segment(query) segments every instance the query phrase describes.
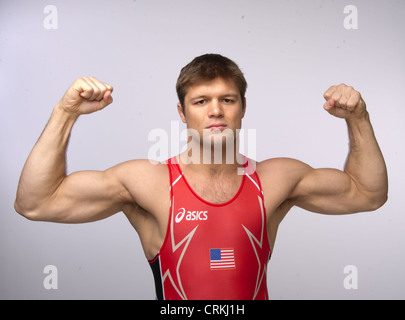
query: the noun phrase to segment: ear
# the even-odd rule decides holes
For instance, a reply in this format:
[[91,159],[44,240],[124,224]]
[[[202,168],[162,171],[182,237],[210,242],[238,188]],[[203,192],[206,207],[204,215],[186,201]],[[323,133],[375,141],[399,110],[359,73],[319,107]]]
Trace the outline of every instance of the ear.
[[183,112],[183,109],[181,104],[180,101],[177,105],[177,109],[180,117],[181,118],[183,123],[187,123],[185,115]]
[[242,110],[242,117],[241,117],[243,120],[246,110],[247,102],[246,98],[244,98],[244,102]]

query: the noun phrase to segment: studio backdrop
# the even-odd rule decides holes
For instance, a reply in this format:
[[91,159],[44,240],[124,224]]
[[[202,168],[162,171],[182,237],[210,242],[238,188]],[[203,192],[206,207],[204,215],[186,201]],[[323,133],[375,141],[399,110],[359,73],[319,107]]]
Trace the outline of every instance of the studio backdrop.
[[[211,0],[23,1],[1,0],[0,5],[0,171],[0,299],[155,299],[152,273],[142,250],[138,236],[122,212],[96,223],[69,225],[29,221],[15,212],[13,205],[19,177],[26,158],[43,130],[54,106],[75,79],[84,76],[93,76],[114,86],[114,103],[101,112],[80,118],[73,129],[67,154],[69,173],[80,170],[104,170],[123,161],[148,157],[155,142],[149,134],[156,129],[165,130],[171,142],[176,132],[184,129],[176,110],[177,99],[175,85],[180,69],[195,57],[205,53],[218,53],[233,59],[243,71],[248,82],[246,115],[242,127],[255,133],[254,143],[245,146],[245,153],[259,161],[275,157],[289,157],[301,160],[316,168],[326,167],[342,169],[348,152],[348,136],[345,122],[330,116],[323,108],[323,94],[330,85],[345,83],[360,91],[367,104],[373,126],[387,164],[389,175],[389,201],[376,212],[344,216],[326,216],[293,208],[280,226],[276,243],[268,268],[269,299],[405,299],[405,210],[403,206],[405,174],[405,107],[404,103],[405,83],[405,2],[397,0],[273,0]],[[155,157],[169,157],[177,152],[175,143],[169,143],[166,150]]]

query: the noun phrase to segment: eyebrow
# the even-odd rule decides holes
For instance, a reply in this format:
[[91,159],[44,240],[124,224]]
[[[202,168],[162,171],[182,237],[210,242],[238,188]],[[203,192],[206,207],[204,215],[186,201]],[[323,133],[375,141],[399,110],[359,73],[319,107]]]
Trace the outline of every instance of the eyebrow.
[[[239,96],[238,94],[228,93],[229,94],[220,95],[221,98],[227,97],[238,98]],[[204,99],[210,96],[204,95],[197,95],[199,96],[191,97],[190,100],[195,100]]]

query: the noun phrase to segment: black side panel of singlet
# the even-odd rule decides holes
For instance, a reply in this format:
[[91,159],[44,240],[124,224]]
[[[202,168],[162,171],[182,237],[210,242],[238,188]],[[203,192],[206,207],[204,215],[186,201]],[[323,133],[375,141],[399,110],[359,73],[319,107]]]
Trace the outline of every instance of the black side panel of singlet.
[[163,300],[164,298],[163,299],[162,279],[160,269],[160,258],[156,258],[154,262],[150,263],[149,263],[153,273],[155,284],[156,294],[157,300]]

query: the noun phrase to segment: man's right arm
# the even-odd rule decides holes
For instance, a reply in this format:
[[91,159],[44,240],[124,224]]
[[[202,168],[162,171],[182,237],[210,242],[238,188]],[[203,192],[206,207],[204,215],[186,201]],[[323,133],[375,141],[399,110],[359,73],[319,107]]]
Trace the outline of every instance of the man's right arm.
[[93,78],[80,78],[75,81],[55,107],[48,123],[25,163],[19,182],[15,203],[15,210],[30,220],[36,220],[69,223],[89,222],[102,219],[122,210],[123,206],[132,200],[131,196],[119,179],[120,165],[105,171],[82,171],[66,175],[66,151],[71,130],[75,122],[80,115],[94,112],[102,109],[112,102],[112,87]]

